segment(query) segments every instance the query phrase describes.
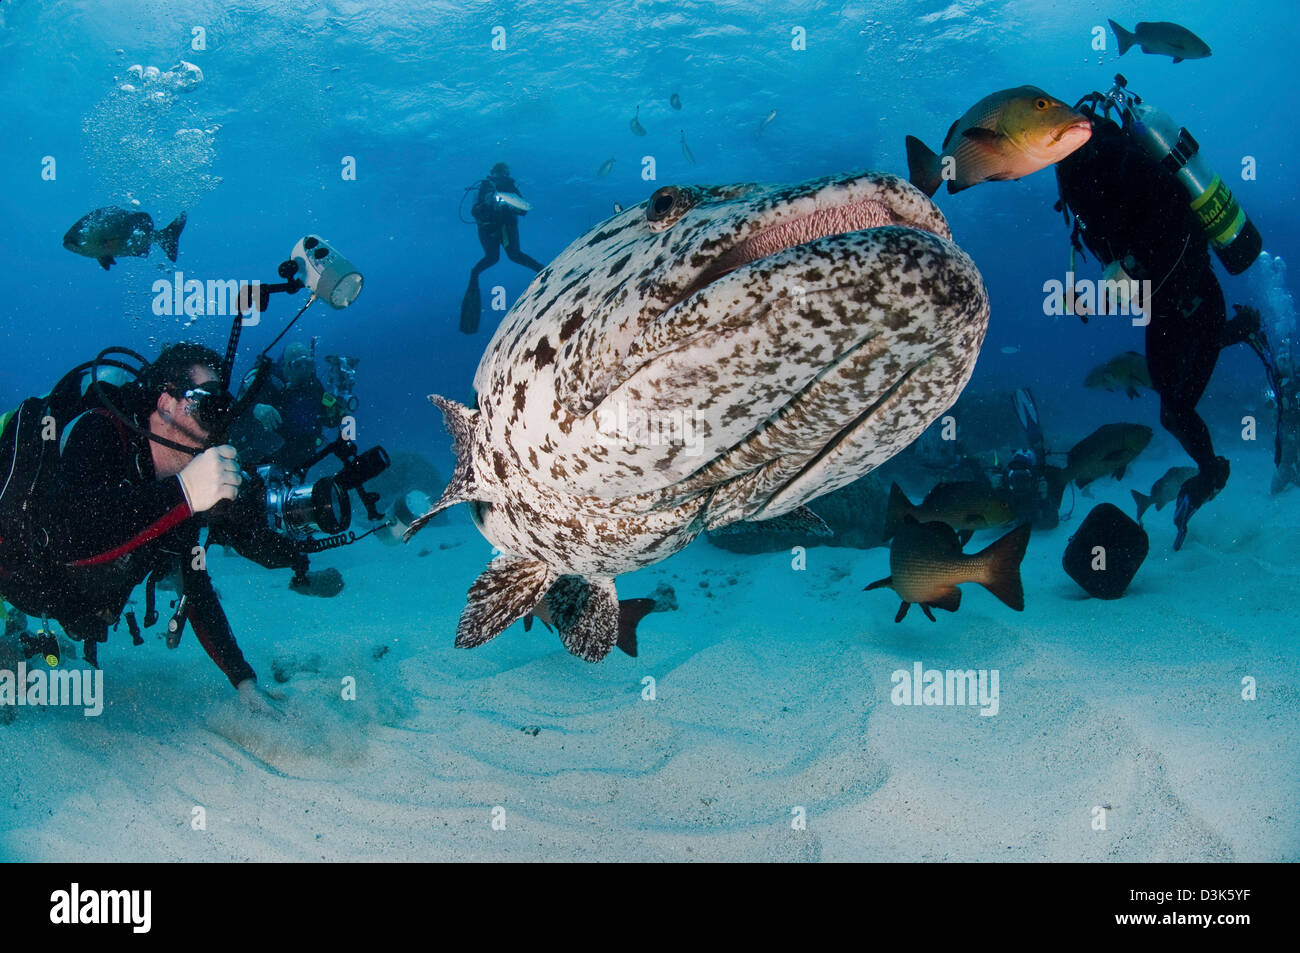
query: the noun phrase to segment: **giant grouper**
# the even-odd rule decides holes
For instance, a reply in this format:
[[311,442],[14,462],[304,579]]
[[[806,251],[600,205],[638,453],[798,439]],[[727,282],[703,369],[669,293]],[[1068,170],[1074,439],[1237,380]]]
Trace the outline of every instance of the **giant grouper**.
[[482,535],[500,551],[472,585],[458,626],[456,646],[477,647],[534,611],[550,617],[568,651],[592,662],[604,658],[618,640],[619,607],[614,578],[674,555],[702,531],[741,521],[779,520],[784,528],[826,529],[805,504],[860,477],[907,446],[955,402],[971,375],[987,329],[989,304],[981,276],[969,257],[954,244],[944,216],[925,195],[896,175],[839,174],[794,185],[666,186],[582,235],[540,272],[499,325],[476,371],[474,408],[434,395],[454,442],[457,463],[448,487],[430,511],[411,525],[407,539],[447,506],[466,501]]

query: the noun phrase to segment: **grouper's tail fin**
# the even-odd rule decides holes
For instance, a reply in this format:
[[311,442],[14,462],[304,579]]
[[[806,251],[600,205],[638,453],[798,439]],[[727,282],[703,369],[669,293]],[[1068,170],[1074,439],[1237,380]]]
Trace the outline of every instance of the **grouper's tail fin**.
[[[576,575],[563,575],[558,578],[545,597],[548,611],[566,649],[572,654],[592,663],[603,660],[616,645],[623,641],[623,650],[635,656],[635,626],[643,612],[633,618],[638,608],[627,610],[626,620],[620,606],[613,578],[591,579]],[[619,631],[629,625],[631,633]]]
[[154,233],[154,238],[172,263],[177,260],[178,252],[178,243],[179,237],[187,222],[187,212],[181,212],[174,221],[165,228]]
[[482,488],[477,483],[472,465],[473,429],[478,412],[437,395],[429,395],[429,400],[443,412],[445,424],[453,439],[453,449],[456,459],[453,475],[442,495],[429,511],[415,520],[403,535],[403,541],[407,541],[441,511],[457,503],[487,499]]

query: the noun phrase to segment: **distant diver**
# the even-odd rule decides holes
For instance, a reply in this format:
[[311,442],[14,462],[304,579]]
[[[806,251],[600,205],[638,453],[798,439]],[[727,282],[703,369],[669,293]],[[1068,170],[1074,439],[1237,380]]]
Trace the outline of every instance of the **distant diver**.
[[481,311],[481,293],[478,281],[480,273],[498,262],[501,249],[504,245],[508,259],[538,272],[544,266],[521,250],[517,218],[527,213],[531,207],[521,196],[505,162],[497,162],[478,186],[477,199],[470,212],[477,224],[478,238],[485,254],[473,267],[461,307],[460,330],[467,334],[475,334],[478,329]]

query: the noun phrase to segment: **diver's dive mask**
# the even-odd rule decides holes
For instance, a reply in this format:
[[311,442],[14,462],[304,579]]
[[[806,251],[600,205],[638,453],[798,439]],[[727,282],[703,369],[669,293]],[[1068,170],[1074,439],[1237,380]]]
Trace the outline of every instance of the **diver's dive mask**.
[[197,385],[183,390],[178,387],[167,387],[166,392],[176,399],[187,402],[186,413],[195,419],[205,431],[214,435],[224,433],[233,399],[232,395],[220,387],[218,380],[204,385]]

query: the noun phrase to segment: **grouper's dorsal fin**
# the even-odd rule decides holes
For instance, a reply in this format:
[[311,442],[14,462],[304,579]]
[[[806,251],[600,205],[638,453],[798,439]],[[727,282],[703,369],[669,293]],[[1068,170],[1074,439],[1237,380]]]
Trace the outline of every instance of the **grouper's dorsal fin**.
[[403,536],[403,541],[407,541],[441,511],[457,503],[475,500],[491,501],[489,496],[477,482],[473,466],[473,433],[478,411],[436,395],[429,395],[429,400],[442,411],[445,425],[453,439],[453,450],[456,460],[452,477],[440,498],[427,512],[412,522]]
[[460,617],[455,644],[459,648],[472,648],[489,641],[518,619],[530,613],[541,600],[556,578],[556,573],[542,562],[514,555],[502,555],[492,560],[488,567],[473,583],[468,593],[467,604]]
[[592,663],[605,658],[619,640],[620,609],[615,584],[611,578],[592,580],[576,575],[565,575],[559,577],[546,595],[546,602],[549,613],[567,650],[572,654]]

